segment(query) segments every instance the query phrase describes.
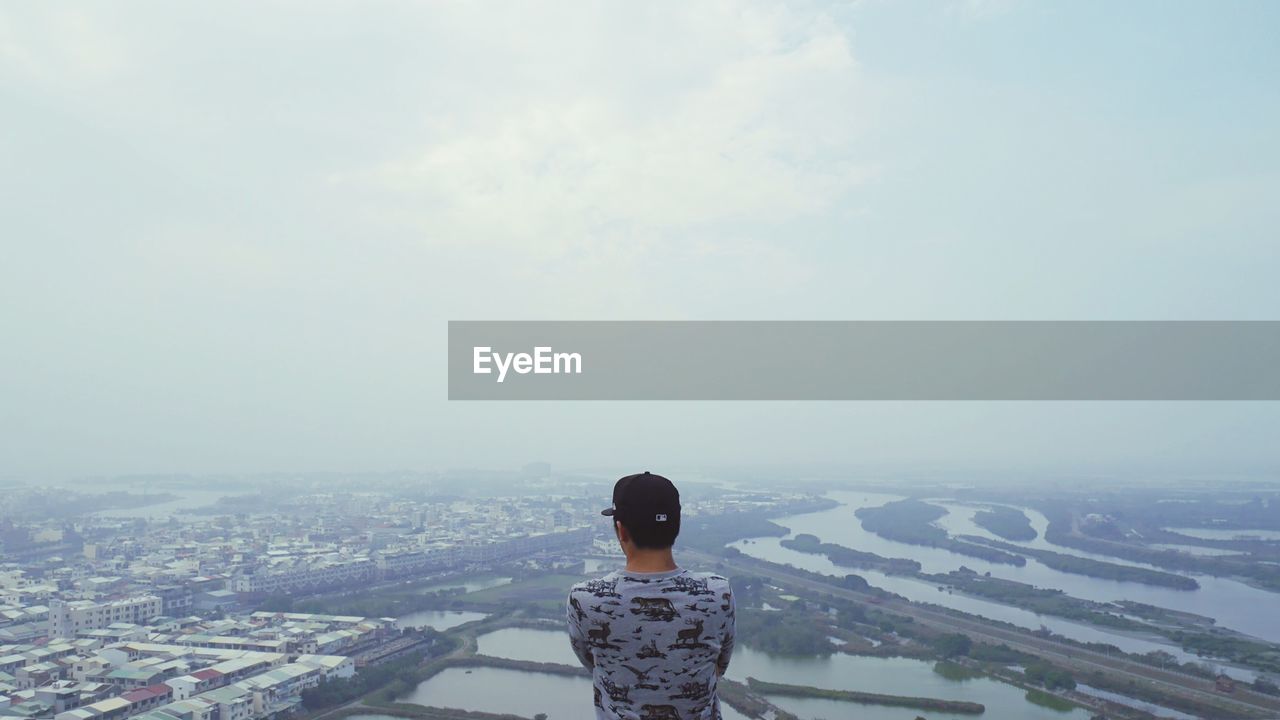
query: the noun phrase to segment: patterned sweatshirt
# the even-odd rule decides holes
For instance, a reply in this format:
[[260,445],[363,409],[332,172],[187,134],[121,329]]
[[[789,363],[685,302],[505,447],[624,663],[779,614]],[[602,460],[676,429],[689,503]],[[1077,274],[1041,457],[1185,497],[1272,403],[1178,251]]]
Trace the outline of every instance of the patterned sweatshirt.
[[727,578],[678,569],[659,573],[612,572],[602,578],[574,584],[567,602],[567,619],[572,648],[582,664],[593,672],[594,701],[597,720],[721,720],[716,688],[718,678],[727,668],[734,644],[734,601]]

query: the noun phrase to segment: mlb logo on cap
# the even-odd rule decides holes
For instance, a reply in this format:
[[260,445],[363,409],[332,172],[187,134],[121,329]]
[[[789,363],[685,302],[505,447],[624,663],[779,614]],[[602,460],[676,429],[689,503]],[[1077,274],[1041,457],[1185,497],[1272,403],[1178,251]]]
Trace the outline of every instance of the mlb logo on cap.
[[654,517],[656,522],[667,522],[667,514],[658,514]]

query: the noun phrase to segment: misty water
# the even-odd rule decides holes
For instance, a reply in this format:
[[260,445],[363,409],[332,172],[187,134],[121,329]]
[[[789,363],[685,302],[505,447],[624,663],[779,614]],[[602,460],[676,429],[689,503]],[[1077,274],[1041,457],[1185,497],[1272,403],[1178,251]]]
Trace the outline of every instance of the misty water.
[[1171,718],[1175,720],[1197,720],[1196,716],[1158,705],[1129,697],[1113,692],[1092,687],[1085,684],[1078,684],[1076,690],[1089,695],[1119,703],[1155,714],[1163,718]]
[[[507,713],[530,717],[544,712],[550,720],[590,720],[594,718],[592,682],[586,677],[577,677],[485,667],[471,668],[449,668],[418,685],[413,692],[397,701],[439,707],[445,707],[493,713]],[[726,706],[723,713],[726,720],[747,720],[743,715]],[[356,720],[400,720],[371,714],[356,716]]]
[[[838,654],[823,658],[797,658],[771,655],[745,647],[736,650],[727,676],[743,682],[749,677],[776,682],[825,688],[977,702],[986,706],[988,717],[1013,717],[1031,720],[1055,718],[1088,719],[1089,713],[1080,709],[1066,711],[1054,710],[1030,703],[1023,689],[986,677],[960,679],[937,671],[935,662],[901,658],[877,658]],[[972,716],[936,712],[905,711],[901,708],[854,704],[840,701],[806,698],[770,697],[776,705],[804,717],[856,717],[862,720],[894,720],[919,714],[927,715],[932,720],[961,720]]]
[[[872,507],[896,500],[902,496],[860,492],[832,492],[829,496],[843,504],[830,510],[787,517],[776,520],[795,534],[810,533],[825,541],[888,557],[903,557],[919,561],[926,573],[944,573],[964,566],[981,573],[1043,587],[1060,589],[1075,597],[1104,602],[1131,600],[1216,618],[1217,624],[1280,643],[1280,625],[1264,611],[1280,600],[1280,596],[1236,580],[1184,573],[1196,579],[1202,587],[1189,591],[1152,586],[1134,582],[1113,581],[1057,571],[1029,557],[1024,567],[994,563],[936,548],[924,547],[888,540],[864,530],[852,512],[861,507]],[[949,511],[937,524],[952,533],[996,537],[971,521],[977,507],[951,502],[933,501]],[[1047,542],[1042,533],[1047,522],[1040,513],[1028,512],[1039,534],[1025,545],[1126,565],[1138,565],[1120,559],[1084,553]],[[879,581],[909,589],[901,594],[917,600],[920,583],[893,579],[858,569],[844,569],[839,574],[857,573],[879,586]],[[755,542],[734,544],[746,553],[763,557],[762,551],[776,557],[776,543]],[[928,596],[937,604],[949,604],[938,597]],[[898,587],[884,587],[897,593]]]
[[[957,679],[935,672],[935,663],[901,658],[875,658],[838,654],[827,657],[796,657],[774,656],[740,645],[734,652],[728,676],[744,683],[749,676],[762,680],[819,687],[979,702],[987,706],[988,717],[1084,719],[1089,715],[1083,711],[1054,711],[1028,702],[1022,689],[988,678]],[[563,631],[508,627],[478,637],[481,654],[532,661],[577,664]],[[775,704],[805,717],[856,717],[867,720],[893,720],[918,714],[903,709],[826,700],[774,697]],[[503,670],[500,675],[482,676],[486,680],[513,682],[520,693],[538,693],[530,697],[545,697],[545,693],[578,692],[576,685],[554,681],[578,679],[550,675]],[[420,685],[409,702],[447,706],[447,700],[462,699],[456,688],[445,686],[457,678],[457,673],[445,679],[433,678]],[[467,709],[515,708],[519,701],[482,699]],[[929,720],[946,720],[965,716],[930,712]],[[559,717],[551,711],[526,707],[524,714],[547,711],[551,718]],[[741,717],[729,708],[725,717]],[[590,698],[590,687],[585,678],[582,682]]]
[[914,578],[889,575],[876,571],[843,567],[830,562],[825,556],[807,554],[781,547],[778,538],[763,538],[751,543],[733,545],[747,554],[813,572],[835,576],[854,574],[860,575],[873,585],[918,602],[929,602],[961,611],[1011,623],[1029,629],[1038,629],[1042,625],[1062,635],[1086,642],[1109,642],[1129,652],[1148,652],[1154,650],[1176,651],[1175,647],[1155,640],[1126,635],[1103,629],[1039,614],[979,598],[939,591],[937,586]]
[[[1280,639],[1280,628],[1267,611],[1280,597],[1237,581],[1193,574],[1202,587],[1194,591],[1182,591],[1130,582],[1111,581],[1056,571],[1029,557],[1025,568],[998,564],[944,550],[887,540],[863,529],[853,512],[858,508],[879,506],[904,496],[867,492],[833,492],[828,495],[843,505],[827,510],[776,519],[794,534],[807,533],[836,544],[889,557],[903,557],[920,561],[926,573],[944,573],[962,566],[997,577],[1063,590],[1073,596],[1105,602],[1127,599],[1214,617],[1219,624],[1272,640]],[[818,573],[839,576],[856,573],[875,586],[919,602],[928,602],[1035,630],[1043,626],[1059,634],[1081,641],[1110,643],[1128,652],[1144,653],[1162,649],[1187,662],[1205,660],[1157,636],[1136,635],[1039,614],[981,598],[940,590],[936,585],[909,577],[893,576],[876,571],[838,566],[823,556],[792,551],[780,545],[780,538],[757,538],[731,544],[746,554]],[[952,533],[994,536],[971,521],[977,506],[934,500],[949,511],[937,524]],[[1041,513],[1023,507],[1039,535],[1024,545],[1135,566],[1119,559],[1079,552],[1047,542],[1043,535],[1047,521]],[[1247,679],[1254,677],[1253,671],[1232,668],[1232,674]]]
[[447,580],[421,587],[417,592],[425,594],[445,590],[459,590],[468,593],[512,583],[512,578],[503,576],[478,576],[468,578],[464,580]]
[[[134,493],[143,493],[166,494],[176,496],[162,502],[104,509],[95,511],[94,515],[105,518],[133,519],[138,518],[156,521],[165,520],[172,516],[183,516],[192,514],[196,510],[212,506],[221,499],[238,493],[221,490],[173,489],[163,487],[157,488],[150,488],[134,486],[124,486],[119,489]],[[94,488],[99,491],[118,489],[113,487]]]
[[1242,539],[1249,540],[1280,541],[1280,530],[1252,529],[1187,528],[1186,528],[1173,527],[1165,529],[1190,537],[1209,540],[1233,540]]
[[1239,555],[1244,554],[1239,551],[1230,549],[1178,544],[1150,543],[1148,546],[1152,548],[1164,550],[1172,550],[1189,554],[1207,557]]
[[469,668],[448,668],[418,685],[412,692],[397,701],[431,706],[454,708],[494,713],[507,713],[530,717],[541,712],[556,720],[586,720],[594,717],[592,702],[593,695],[591,681],[585,677],[576,677],[485,667]]
[[577,666],[579,662],[570,647],[567,632],[526,628],[504,628],[477,637],[478,654],[540,662],[557,663]]
[[406,614],[396,619],[397,627],[405,628],[414,627],[430,627],[438,631],[444,631],[463,624],[469,622],[485,619],[487,615],[483,613],[468,611],[436,610],[425,610]]

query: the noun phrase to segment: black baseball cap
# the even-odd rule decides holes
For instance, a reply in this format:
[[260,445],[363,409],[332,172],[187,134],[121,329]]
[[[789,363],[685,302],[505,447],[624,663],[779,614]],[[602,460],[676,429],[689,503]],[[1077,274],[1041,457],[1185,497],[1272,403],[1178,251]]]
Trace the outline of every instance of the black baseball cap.
[[642,524],[678,523],[680,511],[679,492],[670,480],[662,476],[647,472],[621,477],[615,484],[613,491],[613,506],[600,511],[602,515],[613,517],[627,525]]

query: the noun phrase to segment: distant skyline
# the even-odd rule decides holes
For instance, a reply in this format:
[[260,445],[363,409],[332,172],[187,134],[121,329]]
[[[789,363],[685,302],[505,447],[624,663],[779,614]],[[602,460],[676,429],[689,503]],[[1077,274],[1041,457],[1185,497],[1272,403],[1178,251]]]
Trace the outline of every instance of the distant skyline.
[[1276,473],[1280,407],[1272,403],[449,403],[445,398],[445,323],[451,319],[1279,319],[1280,166],[1279,4],[1264,2],[864,2],[560,3],[485,5],[366,2],[63,5],[11,4],[0,9],[0,251],[0,477],[45,479],[89,475],[516,466],[537,458],[564,467],[850,464],[889,467]]

